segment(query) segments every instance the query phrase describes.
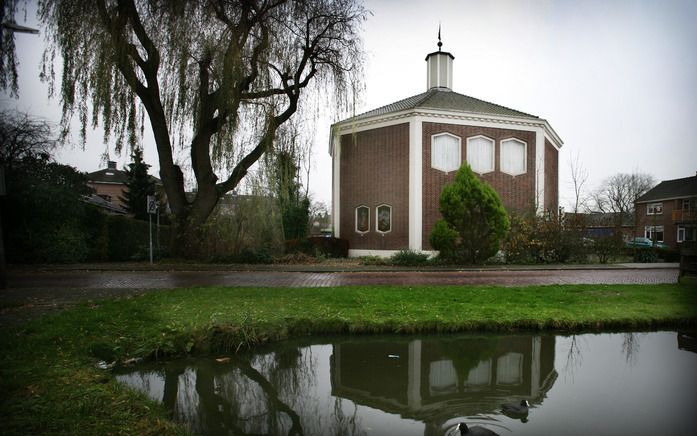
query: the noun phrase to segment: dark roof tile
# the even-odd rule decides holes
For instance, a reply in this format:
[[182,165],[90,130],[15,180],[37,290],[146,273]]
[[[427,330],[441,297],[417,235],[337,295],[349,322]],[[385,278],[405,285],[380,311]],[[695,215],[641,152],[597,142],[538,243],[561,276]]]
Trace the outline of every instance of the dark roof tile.
[[125,171],[120,170],[111,168],[107,168],[90,173],[87,174],[88,181],[96,183],[114,183],[125,184],[127,180],[127,176]]
[[375,116],[384,115],[391,113],[418,108],[446,110],[501,116],[507,116],[534,119],[539,119],[539,117],[499,105],[444,89],[434,88],[428,91],[358,115],[354,117],[347,119],[341,122],[353,121],[357,121]]
[[637,203],[644,202],[670,199],[677,198],[693,197],[697,196],[697,176],[692,176],[692,177],[663,181],[636,200]]

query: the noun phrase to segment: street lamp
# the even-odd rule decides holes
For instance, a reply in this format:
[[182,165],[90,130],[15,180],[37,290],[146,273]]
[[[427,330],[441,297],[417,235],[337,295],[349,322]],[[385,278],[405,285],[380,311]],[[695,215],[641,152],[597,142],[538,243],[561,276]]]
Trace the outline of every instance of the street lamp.
[[[6,265],[4,245],[4,240],[1,222],[0,220],[0,289],[4,289],[6,286]],[[20,25],[12,21],[7,21],[2,23],[2,27],[13,33],[18,33],[39,34],[39,30],[32,28]],[[0,165],[0,198],[6,195],[4,172],[4,168]]]
[[6,21],[1,25],[6,29],[7,29],[11,32],[16,33],[20,33],[39,34],[39,30],[32,28],[20,25],[14,22]]

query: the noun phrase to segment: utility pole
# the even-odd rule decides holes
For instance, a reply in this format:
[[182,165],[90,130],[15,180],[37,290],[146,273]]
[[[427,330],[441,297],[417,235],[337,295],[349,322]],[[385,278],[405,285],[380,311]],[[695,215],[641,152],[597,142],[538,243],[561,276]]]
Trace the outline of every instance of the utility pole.
[[5,289],[6,285],[6,265],[4,243],[4,233],[2,227],[2,214],[3,210],[2,203],[6,194],[5,182],[4,173],[4,167],[0,165],[0,289]]

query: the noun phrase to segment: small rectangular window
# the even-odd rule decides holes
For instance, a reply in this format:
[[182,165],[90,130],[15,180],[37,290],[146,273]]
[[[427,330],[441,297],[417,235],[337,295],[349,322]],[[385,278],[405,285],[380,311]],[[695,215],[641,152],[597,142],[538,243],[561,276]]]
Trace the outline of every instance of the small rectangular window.
[[663,210],[662,203],[649,203],[647,206],[647,215],[658,215],[663,213]]
[[501,141],[501,163],[500,167],[502,172],[515,176],[526,172],[526,145],[524,142],[514,139],[510,139]]
[[659,242],[663,242],[664,238],[664,226],[645,226],[645,237],[654,241]]
[[461,162],[461,144],[459,138],[446,133],[444,134],[435,135],[432,137],[431,158],[431,166],[435,169],[448,173],[459,169]]
[[370,208],[366,206],[358,206],[355,210],[355,228],[356,232],[361,233],[365,233],[369,232],[370,228]]
[[386,233],[391,231],[392,220],[391,219],[391,206],[384,204],[377,207],[376,211],[377,219],[377,231],[381,233]]
[[477,173],[482,174],[489,172],[494,171],[494,157],[495,153],[494,140],[480,135],[480,136],[471,137],[467,139],[467,161],[473,171]]
[[677,232],[677,242],[679,243],[685,241],[685,228],[683,227],[678,227]]

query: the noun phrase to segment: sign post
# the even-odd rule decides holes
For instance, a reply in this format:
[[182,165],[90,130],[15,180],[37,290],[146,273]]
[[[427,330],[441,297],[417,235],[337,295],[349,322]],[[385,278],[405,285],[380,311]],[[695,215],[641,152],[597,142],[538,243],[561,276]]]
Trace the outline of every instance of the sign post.
[[153,264],[153,250],[152,219],[152,215],[157,213],[158,206],[155,195],[147,195],[147,209],[149,220],[149,249],[150,263]]

